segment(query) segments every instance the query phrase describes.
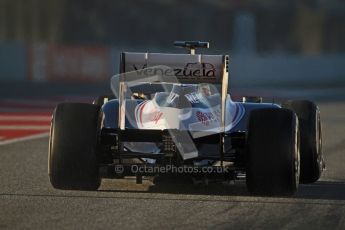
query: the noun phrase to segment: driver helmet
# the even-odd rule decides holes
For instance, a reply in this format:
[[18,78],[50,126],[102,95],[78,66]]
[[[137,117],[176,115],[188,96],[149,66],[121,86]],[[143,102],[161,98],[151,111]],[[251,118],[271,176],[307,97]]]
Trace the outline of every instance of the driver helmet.
[[206,96],[210,96],[212,95],[211,90],[211,88],[209,84],[207,83],[201,83],[200,85],[199,83],[198,91],[201,95]]

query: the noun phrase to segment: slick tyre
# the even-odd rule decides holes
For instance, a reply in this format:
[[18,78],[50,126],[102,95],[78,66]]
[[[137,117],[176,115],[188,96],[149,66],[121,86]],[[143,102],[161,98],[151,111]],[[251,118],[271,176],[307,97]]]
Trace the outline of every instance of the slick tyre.
[[248,127],[246,165],[246,181],[248,190],[251,194],[267,196],[287,196],[292,195],[297,191],[299,180],[299,144],[298,121],[297,117],[293,111],[285,109],[266,108],[268,109],[260,109],[252,111],[250,115]]
[[294,100],[285,102],[282,106],[289,109],[293,110],[297,114],[299,122],[300,128],[300,148],[301,164],[301,168],[300,183],[311,183],[315,182],[321,177],[322,171],[324,167],[324,163],[322,153],[322,136],[320,116],[320,112],[317,106],[313,102],[304,100]]
[[101,119],[100,107],[97,105],[77,103],[65,103],[59,105],[55,108],[51,125],[51,130],[49,143],[48,170],[51,183],[55,189],[76,190],[97,190],[100,185],[99,167],[97,150],[98,148],[98,141]]

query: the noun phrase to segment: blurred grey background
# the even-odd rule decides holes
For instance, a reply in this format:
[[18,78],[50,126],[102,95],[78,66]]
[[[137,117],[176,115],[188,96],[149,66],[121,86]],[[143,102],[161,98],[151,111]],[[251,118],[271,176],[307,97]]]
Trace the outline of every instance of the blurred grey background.
[[118,73],[119,55],[122,51],[175,52],[186,52],[172,46],[173,40],[194,40],[209,41],[211,45],[210,50],[200,50],[196,52],[229,54],[231,58],[230,70],[231,86],[236,87],[327,88],[345,87],[345,0],[291,0],[287,1],[271,0],[132,0],[123,1],[103,0],[0,0],[0,85],[7,86],[13,84],[21,85],[46,84],[62,84],[66,86],[78,84],[107,85],[111,76]]

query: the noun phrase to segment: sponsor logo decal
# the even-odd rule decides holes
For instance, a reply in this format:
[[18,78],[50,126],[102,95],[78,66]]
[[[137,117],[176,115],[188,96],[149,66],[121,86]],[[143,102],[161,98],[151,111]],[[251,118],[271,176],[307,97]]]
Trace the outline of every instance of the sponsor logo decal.
[[209,122],[218,122],[218,121],[220,117],[220,112],[221,111],[217,110],[214,112],[207,112],[197,111],[196,114],[197,119],[204,125],[207,126],[211,123]]
[[186,78],[195,77],[200,78],[198,77],[215,78],[216,76],[216,70],[213,64],[209,63],[200,63],[197,62],[193,63],[187,63],[184,67],[180,68],[177,67],[164,69],[156,67],[157,68],[147,68],[147,65],[145,64],[141,67],[139,67],[135,65],[133,65],[134,70],[140,75],[149,76],[157,75],[170,76],[175,76],[179,78]]
[[163,114],[162,112],[158,111],[157,111],[153,113],[152,114],[150,121],[154,122],[155,124],[159,123],[157,122],[162,118]]
[[201,95],[194,92],[193,93],[187,94],[185,96],[188,100],[190,103],[195,104],[200,102],[201,101],[199,100],[203,98],[200,96]]

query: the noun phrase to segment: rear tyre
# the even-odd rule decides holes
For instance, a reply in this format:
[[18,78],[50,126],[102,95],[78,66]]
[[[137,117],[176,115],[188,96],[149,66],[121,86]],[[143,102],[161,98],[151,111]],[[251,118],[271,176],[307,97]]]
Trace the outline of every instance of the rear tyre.
[[294,112],[287,109],[266,108],[252,111],[250,115],[248,131],[247,144],[246,181],[249,192],[256,195],[262,195],[266,196],[275,195],[279,196],[292,195],[297,191],[299,179],[299,148],[298,125],[298,120]]
[[77,103],[65,103],[58,105],[55,109],[51,126],[51,131],[49,149],[48,171],[51,183],[55,189],[78,190],[97,190],[100,185],[101,180],[99,174],[98,153],[98,141],[101,119],[100,107],[96,105]]
[[285,102],[282,106],[289,109],[293,110],[297,114],[299,122],[300,128],[300,144],[301,164],[301,168],[300,183],[312,183],[317,181],[320,177],[322,173],[324,166],[324,162],[322,154],[322,137],[320,116],[320,112],[316,104],[312,102],[304,100],[294,100]]

